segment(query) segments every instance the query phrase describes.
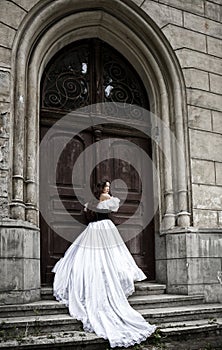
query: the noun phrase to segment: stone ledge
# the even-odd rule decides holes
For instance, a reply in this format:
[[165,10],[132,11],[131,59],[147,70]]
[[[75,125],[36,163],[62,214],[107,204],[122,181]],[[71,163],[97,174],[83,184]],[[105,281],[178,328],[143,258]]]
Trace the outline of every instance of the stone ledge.
[[222,228],[214,228],[216,227],[208,228],[200,228],[191,226],[187,228],[185,228],[175,227],[171,229],[167,230],[164,230],[160,232],[160,235],[178,234],[195,233],[213,234],[222,234]]
[[26,228],[31,230],[40,231],[40,228],[35,225],[32,224],[32,223],[25,221],[21,220],[7,219],[9,218],[1,220],[0,221],[0,228],[2,227],[19,228]]

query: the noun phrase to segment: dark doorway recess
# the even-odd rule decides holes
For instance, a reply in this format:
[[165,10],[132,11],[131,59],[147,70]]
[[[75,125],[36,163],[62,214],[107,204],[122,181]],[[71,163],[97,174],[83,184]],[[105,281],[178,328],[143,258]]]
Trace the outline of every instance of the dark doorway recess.
[[[65,47],[54,56],[46,67],[42,77],[41,86],[40,129],[40,141],[55,122],[71,111],[75,111],[82,107],[101,102],[119,102],[141,107],[149,111],[149,101],[147,92],[139,75],[125,57],[109,45],[98,39],[89,39],[75,42]],[[50,200],[48,204],[52,222],[56,221],[58,217],[58,207],[54,199],[56,190],[67,211],[76,219],[83,223],[82,206],[77,199],[76,191],[86,186],[86,179],[83,171],[75,184],[72,183],[72,169],[79,156],[87,147],[100,140],[117,138],[121,141],[128,140],[141,148],[152,158],[151,140],[135,128],[130,128],[114,120],[111,124],[104,124],[84,129],[76,136],[71,138],[59,157],[56,173],[56,184],[50,183],[50,168],[46,179],[40,178],[40,197],[42,181],[47,181],[50,188]],[[118,148],[115,142],[110,141],[107,145],[107,160],[98,163],[91,176],[91,187],[105,177],[111,180],[121,179],[127,184],[128,190],[127,199],[113,219],[116,224],[126,221],[136,210],[140,201],[143,188],[137,170],[128,163],[118,158]],[[71,243],[55,233],[40,215],[41,241],[41,273],[42,285],[51,285],[53,280],[52,268]],[[155,276],[154,235],[154,225],[153,221],[138,235],[126,243],[136,262],[146,274],[149,280],[153,280]],[[152,183],[152,168],[145,170],[147,175],[146,179],[147,201],[153,202]],[[57,135],[50,143],[49,150],[44,155],[46,163],[48,155],[53,156],[53,150],[56,150]],[[65,213],[63,218],[58,224],[67,232],[72,232],[76,228],[66,225]],[[136,123],[147,122],[138,114],[135,106],[132,110],[132,117]],[[144,164],[138,164],[138,168],[143,170]],[[120,194],[124,189],[118,188],[116,192]],[[109,107],[105,113],[109,119]],[[74,116],[73,123],[77,122]],[[40,167],[43,162],[40,158]],[[66,135],[70,136],[68,129]],[[98,147],[96,152],[101,152]]]

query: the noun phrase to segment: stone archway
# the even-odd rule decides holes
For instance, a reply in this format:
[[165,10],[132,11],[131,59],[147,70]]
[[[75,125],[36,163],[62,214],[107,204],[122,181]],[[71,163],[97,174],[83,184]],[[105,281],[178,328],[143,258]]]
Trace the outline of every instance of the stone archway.
[[[98,37],[114,47],[129,60],[143,80],[144,85],[149,92],[152,112],[160,116],[167,127],[162,135],[162,141],[166,158],[171,161],[166,163],[159,153],[158,148],[154,145],[154,159],[160,175],[159,193],[154,194],[159,197],[159,215],[156,221],[158,225],[163,218],[164,230],[180,227],[184,228],[190,225],[190,220],[188,194],[189,187],[186,162],[187,153],[185,128],[186,122],[186,110],[184,96],[184,87],[182,73],[175,55],[163,34],[148,16],[129,1],[113,0],[115,3],[88,0],[84,2],[78,0],[71,2],[67,0],[59,0],[55,2],[46,1],[35,6],[27,16],[18,33],[13,49],[13,83],[15,87],[12,93],[12,100],[14,104],[12,115],[14,123],[12,171],[11,218],[31,223],[38,229],[38,161],[37,157],[39,133],[38,127],[39,109],[40,79],[45,66],[52,56],[61,48],[75,40],[93,37]],[[180,145],[179,151],[170,136],[171,127]],[[174,172],[177,171],[177,180],[173,185]],[[185,156],[181,158],[181,150]]]

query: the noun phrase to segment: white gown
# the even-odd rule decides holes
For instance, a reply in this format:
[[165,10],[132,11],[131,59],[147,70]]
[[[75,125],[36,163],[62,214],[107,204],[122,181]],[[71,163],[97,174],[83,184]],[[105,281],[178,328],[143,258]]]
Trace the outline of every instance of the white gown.
[[[134,281],[140,281],[146,279],[145,275],[135,262],[121,237],[119,232],[116,227],[110,219],[103,220],[89,223],[85,230],[81,233],[68,249],[63,258],[60,259],[52,270],[55,274],[53,289],[55,298],[65,304],[69,309],[70,316],[82,321],[84,330],[90,332],[95,332],[98,336],[109,340],[111,347],[121,346],[128,347],[145,340],[148,337],[155,331],[156,326],[152,325],[145,321],[141,314],[132,308],[128,302],[127,297],[134,292]],[[97,208],[102,209],[108,209],[111,211],[117,211],[119,207],[119,199],[115,197],[114,197],[99,203]]]

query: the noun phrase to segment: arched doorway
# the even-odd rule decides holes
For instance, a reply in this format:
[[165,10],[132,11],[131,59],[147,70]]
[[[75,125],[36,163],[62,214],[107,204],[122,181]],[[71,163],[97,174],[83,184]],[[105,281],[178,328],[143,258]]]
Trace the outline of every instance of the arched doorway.
[[[102,40],[93,38],[83,40],[70,44],[62,49],[50,60],[42,76],[41,87],[40,132],[40,141],[52,125],[69,112],[88,105],[103,102],[121,102],[149,109],[149,101],[147,92],[138,74],[124,56]],[[74,137],[63,151],[58,164],[56,177],[57,187],[61,199],[67,211],[79,221],[83,221],[82,209],[74,191],[85,186],[85,181],[84,177],[78,179],[78,184],[72,184],[72,169],[78,157],[85,149],[96,141],[114,137],[124,140],[129,140],[144,150],[152,158],[151,140],[138,131],[113,123],[85,129],[80,135]],[[96,166],[91,177],[92,185],[105,178],[113,179],[120,178],[128,185],[128,195],[125,202],[113,219],[116,224],[125,222],[136,210],[141,197],[141,182],[135,169],[129,164],[118,158],[118,150],[113,141],[106,150],[108,158]],[[52,284],[53,276],[51,270],[55,263],[64,253],[71,243],[55,233],[41,217],[41,272],[42,284],[47,285]],[[127,241],[127,245],[132,255],[137,263],[151,280],[155,279],[154,244],[154,226],[153,221],[134,238]],[[48,180],[51,193],[49,208],[52,214],[52,221],[56,221],[58,216],[56,206],[54,202],[54,185],[50,183],[50,174]],[[147,187],[149,194],[149,201],[152,193],[152,169],[147,169]],[[68,233],[76,228],[68,226],[64,216],[63,220],[57,223]],[[124,188],[118,188],[117,191],[120,195]],[[40,179],[40,193],[41,191],[41,182],[47,179]],[[56,147],[56,139],[53,147]],[[140,168],[145,165],[139,164]]]
[[[16,229],[23,223],[23,233],[31,229],[34,233],[30,237],[30,261],[35,277],[28,285],[28,292],[32,292],[29,298],[26,291],[19,292],[22,300],[38,300],[40,296],[40,273],[39,186],[39,160],[38,156],[40,104],[40,88],[43,71],[50,60],[60,49],[76,40],[96,37],[108,43],[129,60],[142,79],[150,98],[150,109],[166,127],[163,134],[158,134],[158,122],[153,124],[154,130],[157,130],[157,139],[152,141],[153,161],[160,176],[154,196],[158,200],[159,208],[155,223],[155,242],[157,254],[155,255],[156,275],[156,280],[167,284],[170,291],[177,292],[177,286],[184,283],[184,276],[178,273],[178,280],[172,284],[172,271],[171,258],[168,254],[172,241],[167,238],[173,232],[175,243],[179,234],[189,232],[191,212],[191,195],[187,119],[186,92],[182,69],[174,50],[161,30],[151,18],[131,1],[114,0],[110,2],[102,2],[98,0],[76,1],[63,0],[59,1],[38,2],[24,19],[16,34],[12,50],[12,80],[11,99],[12,103],[11,118],[14,126],[11,141],[11,176],[10,221],[11,225],[15,224]],[[25,265],[21,272],[20,281],[24,281]],[[159,149],[159,144],[168,161],[166,163]],[[21,240],[26,247],[25,235]],[[178,180],[173,182],[174,175]],[[173,134],[167,131],[173,130]]]

